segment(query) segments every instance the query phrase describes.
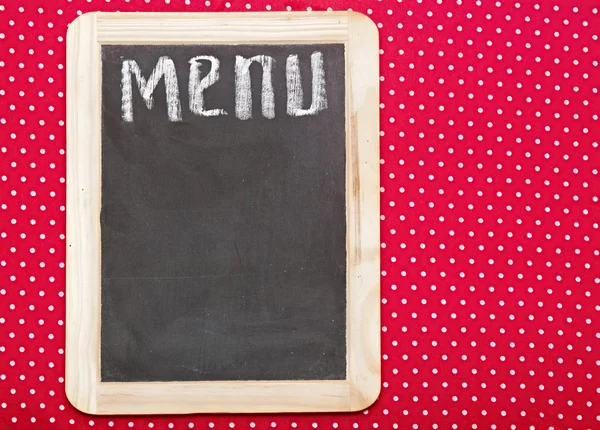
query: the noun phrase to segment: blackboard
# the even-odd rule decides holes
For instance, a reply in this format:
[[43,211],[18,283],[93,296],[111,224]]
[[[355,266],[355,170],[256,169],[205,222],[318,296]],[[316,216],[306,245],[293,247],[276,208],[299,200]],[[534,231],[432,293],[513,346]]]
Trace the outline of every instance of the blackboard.
[[[101,266],[102,270],[101,381],[279,380],[286,379],[345,379],[346,374],[345,113],[344,45],[220,45],[102,46],[102,145]],[[172,60],[177,79],[181,119],[169,118],[165,75],[154,89],[152,109],[148,109],[133,80],[132,119],[123,120],[123,63],[134,60],[147,80],[162,57]],[[311,57],[315,53],[322,53],[327,107],[315,115],[291,116],[287,114],[286,62],[290,55],[297,56],[306,108],[311,105]],[[275,61],[271,69],[274,99],[274,118],[265,118],[261,111],[262,67],[258,61],[251,65],[252,117],[244,120],[236,116],[236,57],[268,56]],[[219,59],[219,80],[203,92],[206,109],[223,109],[227,114],[200,117],[189,109],[190,58],[209,56]],[[202,60],[200,80],[211,72],[211,62]]]
[[363,14],[344,12],[238,13],[86,13],[70,24],[67,34],[67,215],[65,392],[71,404],[89,414],[149,414],[356,411],[374,403],[380,389],[379,97],[379,58],[377,26]]

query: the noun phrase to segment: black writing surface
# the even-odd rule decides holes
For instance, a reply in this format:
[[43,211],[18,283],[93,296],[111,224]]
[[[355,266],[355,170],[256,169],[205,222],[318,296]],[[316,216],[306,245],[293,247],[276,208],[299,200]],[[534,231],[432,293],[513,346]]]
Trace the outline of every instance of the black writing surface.
[[[231,45],[127,46],[102,46],[101,343],[101,380],[106,381],[172,381],[345,379],[346,373],[345,65],[343,45]],[[297,66],[301,81],[290,80],[290,70]],[[249,93],[241,73],[249,73]],[[271,74],[272,92],[264,82]],[[315,82],[321,82],[321,93],[315,90]]]

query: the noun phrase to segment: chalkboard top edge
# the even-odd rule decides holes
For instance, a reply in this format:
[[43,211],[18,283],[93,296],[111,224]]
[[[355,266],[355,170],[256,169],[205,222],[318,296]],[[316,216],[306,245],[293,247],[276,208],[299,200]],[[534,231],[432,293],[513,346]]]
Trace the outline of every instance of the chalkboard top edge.
[[132,44],[153,43],[157,44],[178,43],[213,43],[217,44],[232,43],[261,43],[270,44],[279,41],[283,43],[324,43],[349,42],[349,27],[360,27],[360,21],[368,22],[377,35],[378,30],[375,24],[368,16],[356,11],[297,11],[291,12],[279,11],[277,12],[89,12],[81,15],[69,24],[68,33],[81,22],[88,22],[93,26],[96,36],[96,41],[101,44]]

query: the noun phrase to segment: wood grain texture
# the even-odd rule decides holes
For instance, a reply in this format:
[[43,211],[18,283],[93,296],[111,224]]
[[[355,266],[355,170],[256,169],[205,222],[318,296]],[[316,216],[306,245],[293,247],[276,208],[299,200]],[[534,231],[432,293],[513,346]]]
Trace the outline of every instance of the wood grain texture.
[[97,37],[100,44],[182,44],[186,43],[203,44],[222,44],[235,43],[258,44],[281,43],[338,43],[347,41],[348,12],[272,12],[270,13],[168,13],[97,13]]
[[100,51],[96,36],[95,15],[84,15],[72,23],[67,34],[67,198],[66,322],[66,393],[69,400],[76,408],[89,413],[96,413],[96,392],[99,370],[100,288],[100,136]]
[[[367,408],[377,397],[380,389],[379,156],[379,111],[378,38],[376,27],[366,16],[352,12],[310,13],[177,14],[95,13],[83,15],[71,24],[67,37],[67,325],[66,352],[66,390],[69,401],[78,409],[91,414],[150,414],[216,412],[299,412],[352,411]],[[100,45],[105,44],[274,44],[311,43],[346,43],[347,133],[347,244],[348,258],[347,327],[347,381],[281,381],[130,383],[101,383],[99,373],[100,329],[100,147],[101,143],[100,116]]]
[[351,385],[350,410],[361,410],[372,404],[380,393],[380,279],[379,158],[379,70],[378,31],[373,21],[360,13],[350,13],[347,47],[347,185],[346,189],[347,201],[348,302],[347,306],[348,334],[348,379]]
[[98,387],[97,402],[97,414],[180,414],[202,412],[248,413],[287,412],[314,412],[345,411],[349,410],[350,382],[343,381],[290,381],[272,382],[266,381],[171,383],[100,383]]

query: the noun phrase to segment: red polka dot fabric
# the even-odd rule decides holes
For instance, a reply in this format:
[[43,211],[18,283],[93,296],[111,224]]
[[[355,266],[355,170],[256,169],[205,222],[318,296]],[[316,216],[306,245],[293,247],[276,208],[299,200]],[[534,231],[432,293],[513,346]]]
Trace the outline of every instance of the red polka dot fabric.
[[[598,217],[599,124],[598,3],[594,1],[392,0],[305,1],[91,0],[0,0],[0,429],[268,429],[600,429],[600,287]],[[365,412],[344,414],[266,415],[213,415],[138,417],[100,417],[83,415],[70,405],[64,394],[65,288],[65,40],[67,25],[79,14],[90,11],[195,11],[342,10],[351,8],[369,15],[379,26],[381,51],[381,186],[382,391],[379,400]]]

